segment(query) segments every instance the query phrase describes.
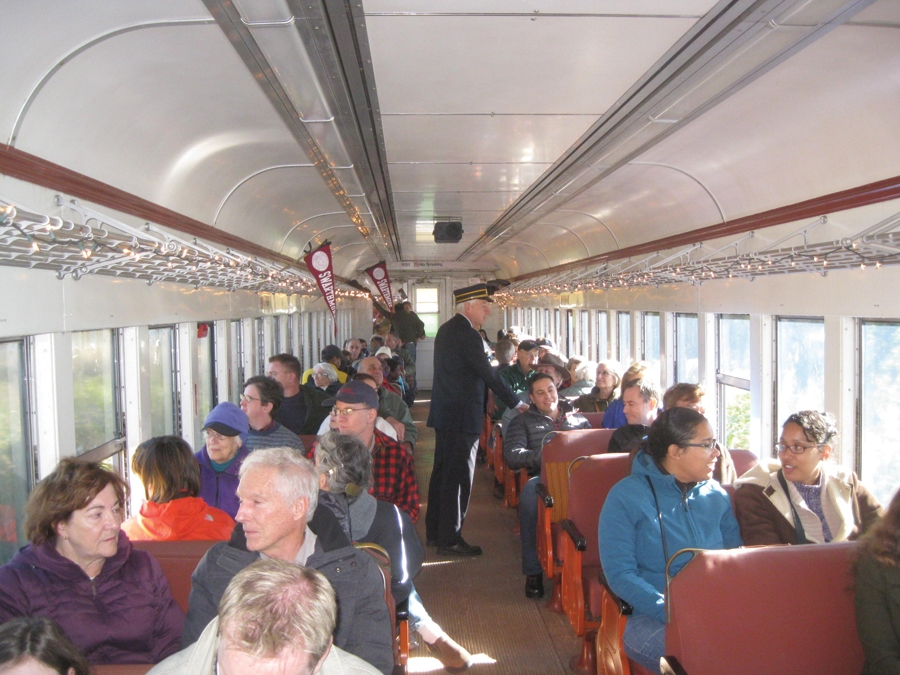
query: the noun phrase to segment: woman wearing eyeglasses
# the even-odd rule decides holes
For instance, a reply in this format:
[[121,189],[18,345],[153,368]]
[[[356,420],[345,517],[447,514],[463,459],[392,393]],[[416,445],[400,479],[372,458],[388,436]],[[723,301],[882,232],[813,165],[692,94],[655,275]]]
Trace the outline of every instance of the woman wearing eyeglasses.
[[801,411],[790,416],[784,424],[779,442],[775,447],[778,454],[778,460],[763,461],[736,481],[735,505],[745,545],[825,543],[856,539],[878,521],[882,513],[880,504],[859,481],[856,474],[830,461],[834,442],[838,433],[834,417],[828,413],[813,411]]
[[234,518],[240,505],[236,492],[239,481],[239,470],[242,463],[249,453],[246,447],[246,439],[249,428],[248,418],[241,408],[231,402],[223,402],[214,407],[205,420],[203,428],[206,442],[203,448],[194,455],[200,467],[200,489],[199,496],[210,506],[224,511]]
[[644,446],[635,456],[631,475],[617,483],[610,491],[601,510],[599,525],[599,547],[603,573],[613,592],[633,607],[633,614],[627,621],[623,638],[626,654],[652,672],[659,672],[659,661],[665,649],[665,616],[664,593],[666,564],[671,558],[670,574],[677,574],[688,561],[688,556],[675,556],[683,548],[722,549],[739,547],[742,542],[728,495],[711,477],[720,453],[712,427],[703,415],[691,408],[673,408],[660,414],[651,426]]

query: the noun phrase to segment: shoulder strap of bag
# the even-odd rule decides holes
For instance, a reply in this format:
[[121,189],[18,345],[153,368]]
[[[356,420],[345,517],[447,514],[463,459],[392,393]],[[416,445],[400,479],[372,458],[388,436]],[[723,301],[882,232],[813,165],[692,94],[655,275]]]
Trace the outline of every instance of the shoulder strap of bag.
[[796,532],[797,544],[806,544],[813,543],[805,537],[805,532],[794,504],[786,481],[780,468],[777,473],[779,482],[783,489],[790,505],[792,513],[793,522]]
[[666,538],[664,528],[663,519],[657,495],[651,479],[649,476],[645,475],[645,478],[652,492],[657,511],[661,537],[664,556],[664,564],[667,565],[669,560],[667,549]]

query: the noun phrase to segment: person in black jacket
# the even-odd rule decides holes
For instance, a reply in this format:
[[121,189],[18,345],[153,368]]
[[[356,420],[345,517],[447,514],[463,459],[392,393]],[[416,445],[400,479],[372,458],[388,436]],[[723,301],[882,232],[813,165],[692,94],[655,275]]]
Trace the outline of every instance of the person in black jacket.
[[541,598],[544,593],[541,565],[537,553],[537,484],[540,479],[542,448],[546,439],[556,431],[591,428],[590,422],[582,415],[574,410],[571,403],[559,398],[554,379],[550,374],[539,372],[528,381],[528,390],[532,404],[529,410],[511,420],[504,435],[503,456],[509,468],[527,470],[530,478],[522,490],[519,501],[520,536],[522,547],[522,570],[526,578],[526,598]]
[[467,543],[461,536],[474,474],[475,460],[485,407],[485,383],[509,407],[527,410],[527,405],[521,402],[491,365],[484,350],[483,341],[477,330],[489,314],[491,299],[487,283],[453,291],[458,313],[438,329],[434,345],[434,366],[432,400],[427,425],[435,429],[434,465],[429,486],[429,499],[426,517],[426,543],[438,546],[439,555],[473,556],[482,554],[481,548]]

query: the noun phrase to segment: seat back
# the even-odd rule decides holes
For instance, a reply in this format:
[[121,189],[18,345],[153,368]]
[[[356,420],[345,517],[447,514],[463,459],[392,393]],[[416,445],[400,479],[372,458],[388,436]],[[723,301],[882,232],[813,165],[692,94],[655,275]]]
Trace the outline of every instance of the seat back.
[[728,449],[734,464],[737,475],[739,477],[758,464],[758,459],[755,454],[749,450],[741,449]]
[[599,515],[606,497],[613,486],[630,473],[631,459],[627,453],[611,453],[583,458],[573,463],[568,482],[568,518],[573,521],[584,538],[587,545],[583,555],[583,566],[599,565],[598,529]]
[[196,568],[200,560],[210,547],[219,542],[215,540],[185,540],[183,541],[133,541],[132,544],[135,548],[149,552],[159,563],[168,581],[172,595],[183,611],[187,613],[191,584],[191,575]]
[[589,412],[581,414],[590,422],[592,429],[602,429],[602,420],[605,413],[599,412]]
[[[370,542],[354,542],[354,546],[358,549],[364,551],[374,559],[382,575],[383,586],[384,590],[383,597],[388,610],[391,622],[392,635],[396,637],[398,633],[397,606],[391,590],[391,562],[389,553],[380,545]],[[395,666],[400,666],[403,650],[396,638],[393,642],[394,660]],[[405,652],[408,656],[408,643]]]
[[591,430],[574,430],[558,432],[544,445],[542,451],[541,480],[554,500],[551,516],[552,522],[557,523],[567,518],[568,506],[568,469],[572,461],[579,457],[606,453],[613,430],[589,429]]
[[855,623],[852,564],[856,543],[843,542],[824,545],[774,546],[699,552],[671,582],[667,602],[671,618],[666,630],[666,654],[675,656],[689,675],[757,675],[762,672],[783,675],[844,675],[862,672],[864,658]]

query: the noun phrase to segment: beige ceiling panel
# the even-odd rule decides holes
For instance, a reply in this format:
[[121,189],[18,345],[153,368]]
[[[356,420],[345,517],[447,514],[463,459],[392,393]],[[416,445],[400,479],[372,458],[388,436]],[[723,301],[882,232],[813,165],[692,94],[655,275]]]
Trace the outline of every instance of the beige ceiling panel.
[[[642,160],[672,165],[696,177],[717,197],[728,220],[900,175],[900,45],[900,29],[887,27],[846,26],[838,28],[709,112],[643,156]],[[696,220],[692,227],[714,224],[709,220]]]
[[433,212],[437,215],[452,215],[467,211],[494,211],[503,212],[518,196],[520,192],[450,192],[428,193],[402,193],[394,192],[394,199],[395,209],[403,211],[417,210],[421,212]]
[[322,232],[326,238],[334,240],[347,236],[354,241],[362,239],[355,227],[340,227],[351,224],[348,217],[325,215],[339,211],[336,200],[312,167],[269,172],[245,183],[233,193],[222,209],[217,225],[236,235],[292,257],[301,257],[304,244],[315,233]]
[[554,116],[500,115],[492,117],[488,116],[386,116],[382,119],[389,162],[472,162],[476,164],[484,162],[514,163],[553,162],[597,119],[592,116]]
[[466,162],[455,164],[393,164],[389,166],[392,189],[399,192],[420,191],[442,191],[457,190],[466,191],[489,190],[523,190],[541,176],[546,169],[550,167],[551,163],[522,163],[474,164]]
[[438,16],[418,15],[368,16],[366,20],[382,113],[583,114],[599,117],[697,21],[697,17],[673,18],[622,16],[502,16],[490,15]]
[[[623,248],[695,228],[700,224],[709,225],[722,221],[716,203],[703,186],[682,172],[666,167],[649,165],[625,167],[583,194],[570,201],[565,208],[589,214],[606,225],[596,225],[597,239],[606,242],[608,247],[595,253],[615,250],[606,234],[606,227],[614,234],[619,246]],[[526,231],[526,236],[531,236],[532,227]]]
[[367,14],[404,12],[430,13],[541,14],[574,14],[585,15],[608,14],[641,15],[679,15],[684,16],[704,14],[715,4],[715,0],[443,0],[439,5],[432,0],[366,0],[363,5]]

